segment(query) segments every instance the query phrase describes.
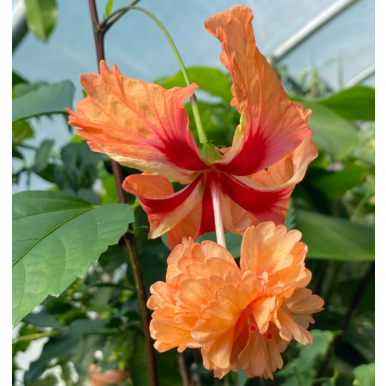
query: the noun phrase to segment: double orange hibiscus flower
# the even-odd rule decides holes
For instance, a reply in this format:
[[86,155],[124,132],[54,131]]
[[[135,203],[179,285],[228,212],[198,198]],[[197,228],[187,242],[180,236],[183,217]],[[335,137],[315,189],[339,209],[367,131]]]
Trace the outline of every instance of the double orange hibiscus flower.
[[[206,151],[199,150],[189,129],[188,115],[183,102],[193,94],[198,85],[167,90],[158,85],[124,77],[115,65],[111,72],[104,61],[100,62],[100,74],[81,75],[81,83],[89,95],[76,105],[78,112],[70,111],[69,124],[81,128],[77,132],[89,145],[92,150],[105,153],[122,165],[139,169],[145,173],[126,177],[123,188],[137,197],[148,216],[150,225],[149,238],[156,238],[166,232],[169,246],[173,251],[169,258],[166,282],[154,283],[148,306],[154,310],[151,332],[159,352],[175,347],[201,347],[205,367],[215,370],[215,375],[221,377],[232,369],[243,368],[248,376],[272,377],[272,372],[282,366],[281,353],[293,338],[302,343],[311,343],[313,337],[306,329],[313,320],[311,314],[322,309],[323,301],[305,288],[312,275],[303,265],[307,248],[300,240],[300,231],[287,231],[283,225],[289,205],[289,199],[295,185],[303,179],[308,164],[318,156],[307,121],[311,113],[299,103],[290,101],[273,69],[257,48],[252,25],[253,14],[248,7],[239,5],[211,17],[205,21],[205,28],[221,42],[221,61],[231,74],[233,99],[231,105],[236,106],[241,116],[231,147],[219,149],[206,143]],[[224,230],[244,236],[242,245],[240,269],[225,248]],[[218,237],[218,244],[210,242],[194,244],[193,239],[215,229]],[[170,178],[188,186],[175,193]]]

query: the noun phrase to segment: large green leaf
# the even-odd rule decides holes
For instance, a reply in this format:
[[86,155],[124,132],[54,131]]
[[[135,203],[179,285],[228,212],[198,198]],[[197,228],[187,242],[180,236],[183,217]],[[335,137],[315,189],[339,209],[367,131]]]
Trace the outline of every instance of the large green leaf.
[[18,193],[13,196],[13,325],[18,322],[49,295],[58,295],[65,289],[77,278],[85,275],[91,263],[97,260],[101,253],[105,251],[109,245],[117,243],[121,235],[125,233],[129,222],[133,222],[134,218],[131,208],[127,205],[116,204],[97,207],[84,200],[58,192],[46,191],[31,191]]
[[46,42],[54,27],[57,17],[58,10],[57,9],[56,0],[25,0],[25,15],[27,23],[28,29],[38,38],[44,42]]
[[[214,96],[218,96],[222,98],[225,103],[229,103],[232,100],[231,85],[228,75],[217,69],[205,67],[191,67],[187,69],[187,73],[192,83],[196,83],[199,87],[200,90],[203,90]],[[165,88],[169,89],[173,87],[186,87],[186,83],[182,73],[180,72],[169,78],[158,79],[156,82]]]
[[302,239],[308,246],[309,250],[307,256],[312,258],[337,260],[346,261],[359,261],[366,260],[370,261],[374,260],[375,252],[375,234],[374,227],[371,227],[355,223],[345,219],[330,217],[318,213],[302,210],[295,210],[295,228],[301,231],[303,235]]
[[367,174],[369,174],[369,170],[363,166],[355,164],[353,164],[340,171],[336,172],[330,172],[311,181],[310,184],[321,191],[329,198],[337,198],[341,196],[350,189],[363,183]]
[[42,116],[42,115],[65,114],[64,108],[71,108],[73,103],[75,88],[72,82],[68,80],[66,80],[59,83],[55,83],[39,87],[36,91],[31,91],[24,95],[16,98],[12,100],[12,121],[14,122],[19,120]]
[[297,100],[303,103],[307,109],[311,109],[312,113],[308,122],[313,132],[312,138],[315,142],[317,146],[322,148],[336,160],[340,160],[351,154],[358,142],[358,137],[356,128],[350,123],[336,114],[331,110],[315,101],[303,100],[296,98],[292,98],[293,100]]
[[375,89],[359,85],[339,92],[325,99],[317,101],[318,103],[332,110],[345,119],[352,120],[356,120],[375,121]]
[[354,383],[353,381],[353,386],[375,386],[375,363],[370,363],[372,364],[367,364],[361,365],[355,368],[353,371],[355,378]]

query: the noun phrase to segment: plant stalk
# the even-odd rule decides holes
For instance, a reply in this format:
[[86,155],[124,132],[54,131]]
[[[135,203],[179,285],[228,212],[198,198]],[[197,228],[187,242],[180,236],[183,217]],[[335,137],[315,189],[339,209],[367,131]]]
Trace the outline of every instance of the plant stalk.
[[226,243],[225,239],[224,226],[222,216],[220,190],[219,182],[216,180],[211,180],[209,183],[212,198],[213,208],[214,213],[215,227],[217,243],[225,248],[226,248]]
[[[131,223],[128,230],[124,236],[125,243],[128,250],[129,259],[132,267],[140,307],[140,311],[143,325],[146,349],[150,383],[151,386],[159,386],[158,378],[155,354],[153,345],[153,341],[150,335],[149,325],[150,323],[150,316],[146,306],[146,295],[143,278],[138,259],[136,245]],[[104,48],[104,36],[107,30],[106,28],[102,28],[99,23],[95,0],[89,0],[90,13],[93,25],[93,30],[97,57],[98,65],[98,70],[100,61],[105,59]],[[112,160],[112,168],[116,183],[117,190],[120,203],[126,204],[126,200],[125,193],[122,187],[123,179],[122,168],[116,161]]]
[[13,342],[13,344],[21,342],[36,340],[47,337],[53,337],[61,334],[63,331],[62,331],[53,330],[49,331],[38,333],[27,335],[20,336],[16,338]]

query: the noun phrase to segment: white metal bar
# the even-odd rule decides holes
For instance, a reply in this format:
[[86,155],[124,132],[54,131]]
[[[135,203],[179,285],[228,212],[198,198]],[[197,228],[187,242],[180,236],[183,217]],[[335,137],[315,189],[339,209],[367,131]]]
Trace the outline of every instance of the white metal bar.
[[372,64],[364,70],[345,83],[343,88],[349,88],[354,86],[360,83],[364,80],[370,76],[375,73],[375,64]]
[[320,29],[325,25],[344,11],[359,0],[338,0],[338,1],[321,13],[283,43],[279,47],[274,50],[273,55],[273,59],[277,61],[280,60],[302,43],[305,40]]
[[12,50],[14,50],[17,46],[28,30],[26,23],[25,16],[25,7],[24,2],[22,0],[15,4],[12,10]]

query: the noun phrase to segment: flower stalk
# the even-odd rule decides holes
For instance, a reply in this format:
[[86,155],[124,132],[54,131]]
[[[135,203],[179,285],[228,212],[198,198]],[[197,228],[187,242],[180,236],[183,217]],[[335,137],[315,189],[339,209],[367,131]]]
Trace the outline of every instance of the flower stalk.
[[226,248],[226,243],[225,239],[224,226],[222,216],[220,192],[220,188],[218,180],[212,179],[209,184],[210,184],[210,189],[212,197],[213,206],[215,223],[215,229],[216,233],[217,243]]
[[[146,306],[146,295],[143,278],[138,259],[136,246],[131,223],[128,230],[124,236],[125,242],[128,252],[130,263],[132,267],[140,308],[145,340],[150,383],[151,386],[159,386],[155,354],[153,346],[153,342],[149,330],[150,316]],[[104,36],[107,30],[99,24],[95,0],[89,0],[90,15],[92,20],[98,67],[100,62],[105,59],[104,48]],[[111,160],[113,172],[115,178],[119,201],[121,203],[126,204],[126,200],[125,193],[122,187],[123,179],[122,169],[118,162]]]

